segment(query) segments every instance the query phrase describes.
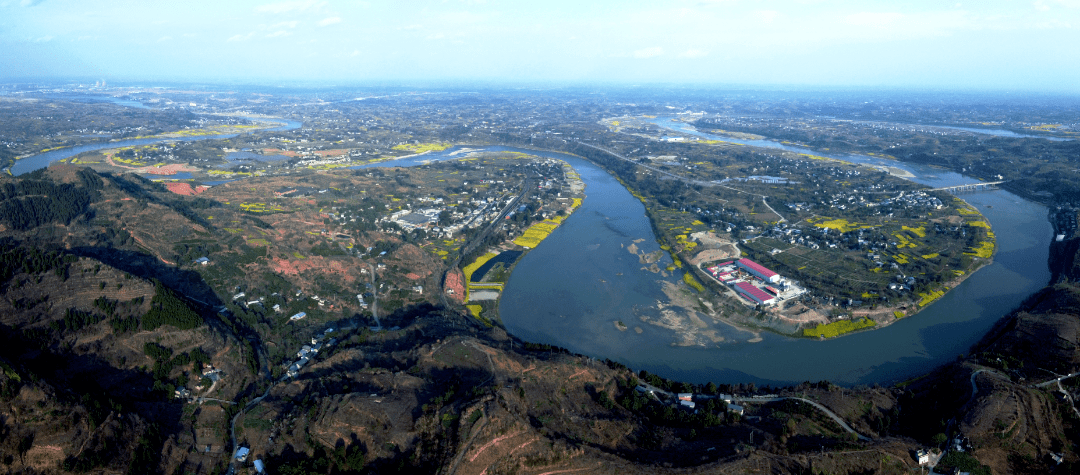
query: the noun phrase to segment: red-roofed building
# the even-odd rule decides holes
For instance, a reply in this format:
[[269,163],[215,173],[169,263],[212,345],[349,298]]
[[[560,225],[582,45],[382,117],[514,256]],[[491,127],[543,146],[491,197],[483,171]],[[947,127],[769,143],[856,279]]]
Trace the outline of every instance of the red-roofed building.
[[778,283],[780,279],[780,275],[749,259],[744,258],[739,260],[735,263],[738,267],[755,276],[769,283]]
[[756,287],[748,282],[739,282],[734,285],[736,291],[746,297],[753,301],[763,305],[769,305],[776,302],[776,297],[767,293]]

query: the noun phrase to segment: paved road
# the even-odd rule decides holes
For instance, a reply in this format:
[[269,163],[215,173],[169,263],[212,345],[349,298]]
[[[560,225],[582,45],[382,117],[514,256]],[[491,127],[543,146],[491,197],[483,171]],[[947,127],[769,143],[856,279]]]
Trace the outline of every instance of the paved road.
[[754,398],[752,397],[736,397],[732,398],[733,402],[752,403],[757,403],[778,402],[784,400],[793,400],[806,403],[816,408],[828,416],[844,429],[844,430],[857,436],[858,440],[869,441],[872,439],[859,433],[849,426],[845,421],[832,411],[824,406],[814,401],[797,397]]
[[263,400],[274,386],[272,383],[262,395],[252,400],[234,416],[230,422],[230,433],[232,444],[232,451],[230,454],[230,464],[227,474],[232,475],[236,473],[236,468],[237,462],[234,456],[233,456],[238,448],[236,435],[235,432],[235,426],[237,419],[249,409]]
[[[796,397],[733,397],[731,402],[748,403],[761,403],[778,402],[784,400],[794,400],[804,402],[816,408],[827,415],[846,431],[857,436],[859,440],[868,441],[872,439],[862,435],[849,426],[845,421],[832,411],[819,403],[807,399]],[[652,392],[662,394],[668,397],[673,398],[677,396],[673,393],[661,389],[643,381],[639,381],[639,385]],[[708,399],[717,397],[709,395],[696,395],[696,397]]]
[[[441,303],[445,309],[449,307],[444,286],[446,278],[446,274],[458,267],[463,256],[473,251],[486,237],[490,232],[509,212],[513,210],[524,197],[529,190],[530,179],[526,177],[521,190],[517,197],[508,205],[479,233],[469,242],[464,244],[459,251],[458,256],[448,267],[439,284],[439,291]],[[468,282],[463,282],[464,286],[468,287]]]
[[215,398],[203,397],[197,397],[192,400],[198,404],[202,404],[203,402],[210,401],[219,402],[225,404],[233,405],[237,404],[233,401]]
[[983,368],[973,372],[970,378],[970,381],[972,389],[972,399],[978,391],[978,389],[975,380],[978,375],[985,372],[1000,379],[1011,380],[1008,376],[1003,375],[999,373],[995,370],[987,368]]
[[371,280],[373,299],[371,307],[372,314],[374,319],[376,323],[376,327],[380,330],[382,329],[381,323],[378,316],[377,307],[377,298],[378,290],[377,286],[375,270],[374,266],[370,263],[368,263],[369,270],[371,274]]
[[786,221],[786,219],[766,202],[767,195],[760,195],[731,187],[712,181],[697,180],[669,172],[660,169],[628,158],[618,154],[611,150],[598,146],[577,141],[574,143],[602,151],[619,159],[633,164],[657,173],[683,182],[688,184],[706,187],[716,187],[723,188],[740,193],[761,197],[764,205],[779,218],[778,222]]
[[1033,385],[1033,387],[1040,388],[1046,387],[1054,384],[1066,379],[1078,376],[1080,376],[1080,372],[1076,372],[1068,375],[1063,376],[1041,383]]
[[[1071,393],[1065,389],[1060,381],[1080,375],[1080,372],[1076,372],[1053,379],[1045,382],[1032,385],[1033,388],[1045,388],[1056,384],[1058,392],[1060,392],[1069,403],[1075,414],[1080,418],[1080,410],[1077,409],[1074,398],[1073,398]],[[1044,371],[1054,374],[1053,372],[1044,369]]]

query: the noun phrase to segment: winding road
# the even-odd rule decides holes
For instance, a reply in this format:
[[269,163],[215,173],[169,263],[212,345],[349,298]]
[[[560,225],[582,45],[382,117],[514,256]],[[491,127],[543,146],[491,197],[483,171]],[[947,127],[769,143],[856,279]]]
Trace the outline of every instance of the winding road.
[[[777,402],[785,400],[792,400],[804,402],[819,410],[829,417],[846,431],[855,435],[859,440],[866,441],[870,441],[871,439],[859,433],[849,426],[845,421],[832,411],[824,406],[814,401],[798,397],[782,396],[775,397],[731,397],[732,402],[737,402],[746,404],[757,403],[764,403]],[[639,381],[638,385],[653,393],[659,393],[671,398],[676,398],[675,394],[647,383],[643,381]],[[719,396],[707,395],[696,395],[696,397],[707,399],[717,398]]]
[[779,218],[777,222],[783,222],[787,220],[768,204],[766,199],[767,195],[761,195],[742,190],[721,184],[714,181],[707,181],[692,179],[647,165],[618,154],[606,148],[578,141],[574,143],[604,152],[619,159],[654,172],[691,185],[696,185],[706,187],[715,187],[724,188],[739,193],[761,197],[764,205],[774,214]]

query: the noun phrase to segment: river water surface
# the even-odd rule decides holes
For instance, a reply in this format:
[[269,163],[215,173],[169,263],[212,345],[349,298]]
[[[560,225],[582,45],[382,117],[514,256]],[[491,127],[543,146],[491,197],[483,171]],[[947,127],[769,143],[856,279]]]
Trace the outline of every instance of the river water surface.
[[[174,138],[157,138],[131,139],[97,143],[68,147],[34,155],[17,160],[10,170],[12,174],[16,176],[47,167],[53,162],[75,156],[82,153],[106,149],[148,145],[169,142],[183,142],[210,139],[221,139],[234,137],[239,134],[223,134],[219,135],[197,136]],[[283,120],[274,120],[268,119],[267,122],[284,122],[282,126],[274,128],[259,130],[262,132],[292,130],[302,126],[301,122]]]
[[[859,333],[828,341],[799,339],[764,333],[758,342],[754,334],[703,319],[713,338],[698,338],[694,346],[673,346],[677,333],[665,327],[657,304],[668,300],[662,290],[663,283],[680,281],[681,274],[663,275],[647,271],[627,248],[632,244],[645,253],[660,250],[641,203],[607,172],[583,159],[564,154],[504,147],[484,147],[483,151],[519,151],[564,160],[574,167],[586,184],[584,203],[558,228],[518,263],[509,279],[500,303],[500,315],[508,331],[526,340],[557,345],[579,353],[613,360],[668,377],[693,382],[750,382],[780,384],[825,380],[841,384],[889,383],[925,373],[928,369],[962,355],[999,319],[1048,282],[1048,246],[1052,231],[1044,207],[1001,190],[965,194],[961,197],[984,213],[994,228],[998,245],[994,263],[985,267],[923,311],[883,329]],[[861,155],[832,155],[841,160],[902,168],[913,174],[913,180],[934,187],[976,182],[956,173]],[[75,147],[24,158],[11,168],[16,176],[85,151],[178,140],[198,140],[223,136],[176,139],[138,139]],[[704,134],[669,119],[657,119],[653,122],[670,129],[705,137],[803,153],[820,153],[767,140],[744,141]],[[458,158],[459,146],[445,151],[361,167],[412,166]],[[275,131],[300,127],[298,122],[290,122]],[[659,263],[662,268],[671,262],[666,254]],[[627,330],[617,329],[615,321],[626,323]]]
[[[517,151],[564,160],[580,173],[587,195],[581,206],[542,243],[523,257],[511,273],[500,301],[500,317],[509,332],[527,341],[557,345],[581,354],[610,359],[671,378],[695,382],[749,382],[779,384],[824,380],[847,385],[897,382],[923,373],[964,353],[1001,318],[1049,281],[1048,248],[1052,233],[1046,208],[1001,190],[962,194],[962,198],[979,209],[991,222],[998,242],[994,263],[984,267],[922,312],[882,329],[858,333],[823,342],[764,333],[755,343],[756,334],[703,318],[703,323],[723,341],[699,337],[697,346],[673,346],[680,338],[676,331],[663,327],[657,303],[669,301],[662,289],[663,283],[681,281],[681,274],[662,275],[644,270],[636,255],[626,249],[632,244],[645,253],[660,250],[642,204],[608,173],[588,161],[570,155],[507,147],[482,147],[484,152]],[[861,155],[831,155],[840,160],[901,168],[914,175],[914,181],[935,187],[977,182],[954,172]],[[361,166],[356,168],[410,166],[455,159],[460,146],[445,151]],[[818,152],[760,139],[752,145],[823,155]],[[662,269],[671,262],[666,253],[659,264]],[[618,320],[627,326],[626,331],[615,327]],[[731,140],[698,133],[709,138]]]
[[[725,340],[700,346],[672,346],[674,331],[641,322],[642,317],[655,320],[654,305],[665,300],[660,281],[676,281],[678,276],[663,277],[643,270],[637,260],[624,247],[642,238],[637,246],[648,252],[658,249],[641,203],[607,173],[585,160],[561,154],[540,154],[565,159],[583,176],[587,197],[580,208],[516,266],[505,288],[500,305],[500,315],[508,331],[529,341],[554,344],[582,354],[615,360],[631,367],[686,381],[785,383],[826,380],[842,384],[890,383],[925,373],[930,368],[962,355],[999,319],[1048,282],[1048,247],[1052,230],[1046,218],[1047,209],[1002,190],[962,194],[963,199],[981,210],[994,228],[998,247],[994,260],[922,312],[883,329],[859,333],[827,341],[791,338],[764,332],[762,341],[751,343],[751,334],[708,322]],[[936,187],[976,182],[959,174],[924,166],[914,166],[869,156],[845,155],[832,158],[901,168],[915,175],[914,181]],[[768,141],[753,141],[755,145],[807,153],[811,151]],[[641,333],[617,330],[614,320],[642,329]]]

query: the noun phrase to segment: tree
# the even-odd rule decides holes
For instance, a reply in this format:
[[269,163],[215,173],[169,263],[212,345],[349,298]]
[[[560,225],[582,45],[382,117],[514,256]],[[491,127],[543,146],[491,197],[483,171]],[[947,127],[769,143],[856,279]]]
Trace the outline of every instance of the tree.
[[932,443],[937,446],[941,447],[947,442],[947,438],[946,434],[942,433],[937,433],[932,438]]

